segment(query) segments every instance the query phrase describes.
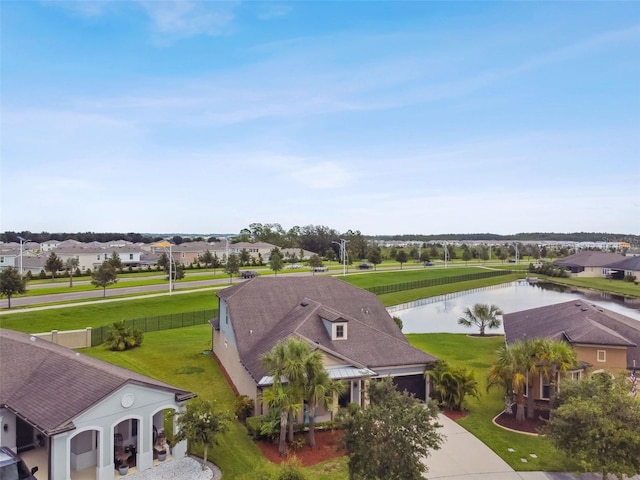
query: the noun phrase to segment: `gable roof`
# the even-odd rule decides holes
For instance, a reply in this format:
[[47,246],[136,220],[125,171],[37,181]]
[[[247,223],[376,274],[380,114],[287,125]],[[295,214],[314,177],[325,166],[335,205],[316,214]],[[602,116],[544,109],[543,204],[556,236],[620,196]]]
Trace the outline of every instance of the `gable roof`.
[[73,419],[116,390],[128,384],[133,384],[174,393],[177,402],[193,398],[195,394],[100,360],[84,355],[62,346],[18,332],[0,328],[0,406],[10,410],[48,435],[74,429]]
[[634,359],[640,365],[640,320],[636,320],[581,300],[557,304],[503,315],[503,320],[506,342],[510,344],[526,338],[549,338],[553,340],[565,340],[572,344],[578,344],[627,347],[627,365],[631,369]]
[[554,265],[565,266],[572,267],[570,266],[587,267],[601,267],[614,262],[622,260],[626,257],[620,254],[595,251],[581,251],[577,253],[557,260],[553,262]]
[[[372,369],[403,365],[426,365],[439,359],[411,346],[406,339],[376,295],[332,277],[313,277],[258,277],[218,292],[218,296],[227,303],[240,359],[257,383],[267,373],[261,362],[261,357],[279,341],[291,336],[306,340],[314,347],[353,366]],[[323,318],[329,321],[343,321],[348,323],[347,338],[333,341],[324,325]]]

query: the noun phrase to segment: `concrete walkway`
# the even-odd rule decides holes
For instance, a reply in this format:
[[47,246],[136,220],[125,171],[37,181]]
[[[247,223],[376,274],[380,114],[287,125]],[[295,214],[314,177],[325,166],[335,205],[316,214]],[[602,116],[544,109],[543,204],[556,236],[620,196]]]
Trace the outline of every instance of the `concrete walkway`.
[[[458,424],[440,413],[438,420],[444,427],[439,431],[446,437],[440,450],[432,451],[430,456],[423,461],[428,467],[428,472],[423,476],[431,480],[577,480],[590,480],[601,479],[601,475],[593,474],[587,474],[577,477],[571,473],[525,472],[516,472],[502,459],[486,445]],[[629,480],[640,480],[640,476],[636,475]]]

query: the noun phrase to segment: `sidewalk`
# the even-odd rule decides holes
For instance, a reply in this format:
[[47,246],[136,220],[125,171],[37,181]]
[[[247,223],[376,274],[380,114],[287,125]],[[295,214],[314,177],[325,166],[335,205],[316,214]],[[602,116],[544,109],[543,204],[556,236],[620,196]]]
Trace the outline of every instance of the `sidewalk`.
[[[516,472],[511,467],[486,445],[462,427],[444,415],[440,414],[437,421],[444,426],[440,431],[446,438],[440,450],[432,451],[429,457],[423,460],[429,470],[424,476],[430,480],[577,480],[592,480],[601,479],[601,475],[592,473],[576,477],[573,473],[559,472]],[[640,480],[640,475],[637,475],[628,480]]]

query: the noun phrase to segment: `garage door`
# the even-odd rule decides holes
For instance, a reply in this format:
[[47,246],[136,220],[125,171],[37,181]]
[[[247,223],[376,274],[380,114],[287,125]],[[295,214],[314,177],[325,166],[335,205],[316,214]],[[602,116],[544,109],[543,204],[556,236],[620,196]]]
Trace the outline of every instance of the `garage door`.
[[407,376],[401,376],[393,377],[393,383],[399,391],[406,391],[412,394],[417,398],[424,401],[426,400],[425,394],[426,386],[426,380],[424,375],[411,375]]

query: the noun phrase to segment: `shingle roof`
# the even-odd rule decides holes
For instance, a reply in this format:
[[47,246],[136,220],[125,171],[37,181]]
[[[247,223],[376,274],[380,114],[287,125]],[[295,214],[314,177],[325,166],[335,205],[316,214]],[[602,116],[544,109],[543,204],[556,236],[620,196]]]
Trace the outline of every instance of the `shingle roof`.
[[634,257],[625,257],[624,259],[617,261],[604,265],[604,266],[609,268],[629,270],[636,271],[640,271],[640,256],[636,256]]
[[[290,336],[304,339],[314,346],[355,366],[372,368],[402,365],[428,364],[437,361],[437,358],[411,346],[384,307],[375,295],[333,277],[257,277],[251,280],[228,288],[217,293],[219,297],[227,302],[241,361],[257,382],[267,373],[261,363],[262,356],[272,348],[277,342]],[[329,320],[343,319],[348,325],[347,338],[333,341],[322,323],[323,317]]]
[[135,384],[175,393],[176,400],[180,401],[193,397],[192,393],[125,369],[79,353],[62,346],[15,331],[0,329],[0,406],[7,408],[45,433],[51,434],[73,428],[74,418],[119,388],[127,384]]
[[527,338],[549,338],[557,340],[564,339],[574,344],[605,345],[627,347],[627,362],[629,367],[633,366],[633,361],[640,365],[640,321],[625,316],[581,300],[557,304],[513,313],[505,314],[503,320],[506,340],[508,344]]
[[594,267],[601,267],[607,264],[622,260],[626,257],[619,254],[594,251],[582,251],[577,253],[555,261],[553,263],[554,265],[565,266]]

